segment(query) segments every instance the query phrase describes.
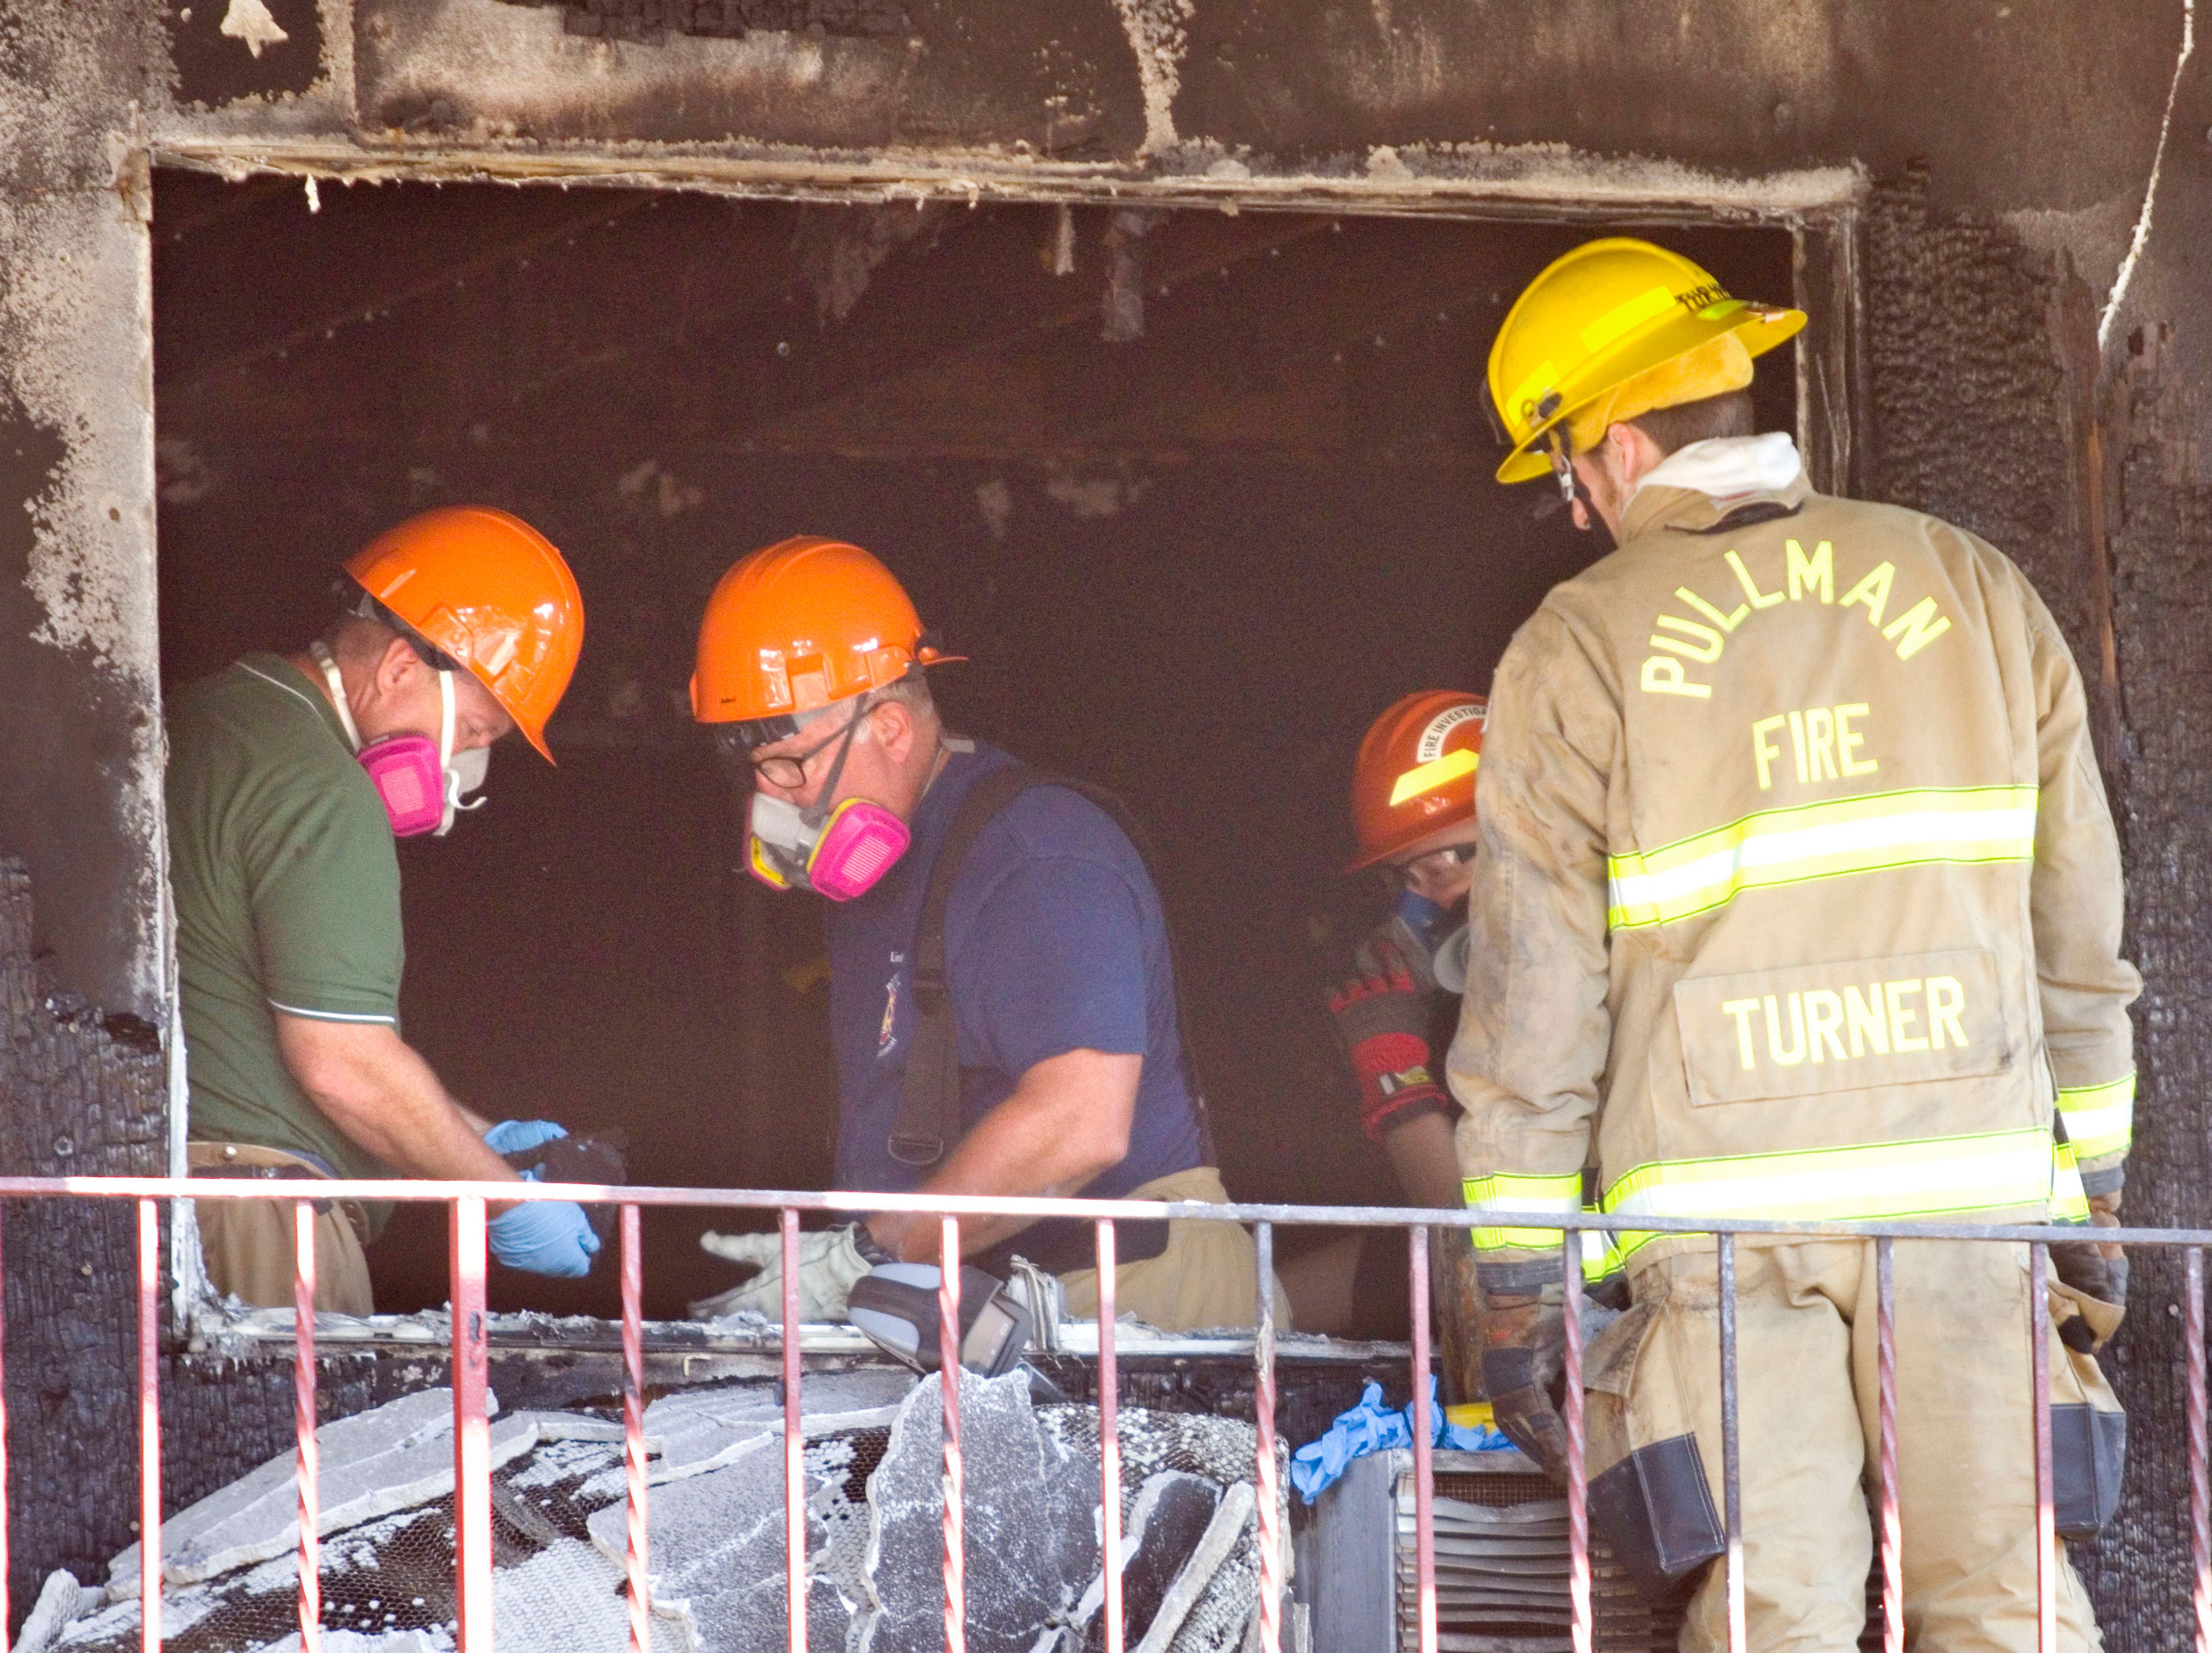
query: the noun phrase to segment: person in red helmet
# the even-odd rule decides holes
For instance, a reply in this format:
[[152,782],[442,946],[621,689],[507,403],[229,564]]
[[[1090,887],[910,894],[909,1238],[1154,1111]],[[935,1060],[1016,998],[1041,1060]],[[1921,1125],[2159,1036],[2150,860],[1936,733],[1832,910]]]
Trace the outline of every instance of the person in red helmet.
[[[1353,950],[1352,975],[1328,992],[1326,1006],[1357,1085],[1362,1131],[1383,1147],[1407,1204],[1451,1208],[1462,1203],[1453,1130],[1460,1111],[1443,1086],[1441,1059],[1455,1030],[1468,941],[1462,915],[1476,831],[1474,791],[1487,705],[1482,696],[1458,690],[1426,690],[1404,696],[1380,715],[1364,735],[1354,763],[1349,799],[1357,851],[1345,872],[1374,874],[1389,896],[1389,909]],[[1343,1335],[1403,1335],[1403,1245],[1395,1234],[1351,1232],[1288,1261],[1281,1272],[1301,1328]],[[1438,1268],[1439,1298],[1449,1306],[1449,1265]],[[1455,1358],[1455,1340],[1444,1340],[1447,1360]]]
[[1390,707],[1367,732],[1355,763],[1350,800],[1358,852],[1346,872],[1380,869],[1395,893],[1392,910],[1356,951],[1354,975],[1329,995],[1329,1008],[1359,1085],[1361,1124],[1368,1137],[1382,1144],[1407,1198],[1417,1206],[1447,1206],[1460,1203],[1460,1180],[1452,1130],[1459,1110],[1445,1091],[1438,1058],[1456,1024],[1458,992],[1464,981],[1464,908],[1476,835],[1474,784],[1487,711],[1484,697],[1460,691],[1425,691],[1407,696]]

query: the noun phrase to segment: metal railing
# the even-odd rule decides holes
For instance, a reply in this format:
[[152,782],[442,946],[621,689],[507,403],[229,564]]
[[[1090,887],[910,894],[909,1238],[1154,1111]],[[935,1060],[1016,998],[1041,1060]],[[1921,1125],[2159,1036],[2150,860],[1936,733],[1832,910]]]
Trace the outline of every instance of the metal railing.
[[[2204,1257],[2212,1231],[1917,1222],[1796,1223],[1741,1218],[1582,1216],[1556,1229],[1524,1212],[748,1190],[543,1183],[316,1181],[304,1199],[296,1182],[141,1177],[0,1178],[0,1199],[87,1196],[137,1201],[142,1646],[160,1653],[162,1575],[158,1379],[161,1199],[290,1200],[295,1209],[301,1653],[319,1653],[320,1643],[316,1424],[314,1203],[323,1200],[432,1201],[449,1204],[457,1632],[459,1653],[492,1653],[492,1568],[485,1284],[488,1203],[547,1200],[618,1206],[630,1653],[650,1651],[641,1210],[645,1206],[773,1210],[780,1224],[788,1649],[807,1650],[799,1276],[799,1213],[908,1212],[940,1217],[939,1348],[957,1350],[962,1217],[1056,1217],[1092,1221],[1097,1237],[1103,1626],[1107,1653],[1125,1653],[1115,1350],[1115,1223],[1173,1218],[1252,1224],[1259,1257],[1254,1342],[1259,1648],[1281,1653],[1284,1546],[1276,1456],[1273,1257],[1274,1226],[1398,1227],[1408,1231],[1418,1637],[1420,1653],[1436,1653],[1438,1640],[1432,1504],[1429,1231],[1431,1227],[1509,1226],[1560,1233],[1565,1284],[1565,1401],[1571,1639],[1576,1653],[1592,1653],[1594,1615],[1583,1390],[1582,1235],[1586,1231],[1711,1237],[1717,1247],[1727,1647],[1746,1649],[1735,1284],[1739,1235],[1873,1242],[1876,1244],[1878,1430],[1875,1515],[1884,1653],[1905,1650],[1900,1528],[1897,1496],[1893,1243],[1899,1240],[2027,1243],[2041,1653],[2056,1653],[2057,1581],[2049,1358],[2048,1247],[2084,1239],[2185,1251],[2188,1452],[2195,1649],[2212,1653],[2212,1489],[2208,1489]],[[945,1653],[965,1653],[960,1389],[943,1383],[945,1630]],[[7,1613],[7,1512],[0,1511],[0,1623]],[[0,1486],[5,1486],[6,1418],[0,1408]]]

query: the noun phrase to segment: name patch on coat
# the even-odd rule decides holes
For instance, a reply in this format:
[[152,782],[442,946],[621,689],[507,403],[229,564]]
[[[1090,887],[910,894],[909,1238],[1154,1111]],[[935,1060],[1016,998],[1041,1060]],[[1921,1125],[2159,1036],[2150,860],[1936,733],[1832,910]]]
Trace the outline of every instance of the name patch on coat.
[[2008,1063],[1995,962],[1985,950],[1966,950],[1680,981],[1674,994],[1692,1104],[1774,1099],[1875,1086],[1984,1076],[2001,1072]]

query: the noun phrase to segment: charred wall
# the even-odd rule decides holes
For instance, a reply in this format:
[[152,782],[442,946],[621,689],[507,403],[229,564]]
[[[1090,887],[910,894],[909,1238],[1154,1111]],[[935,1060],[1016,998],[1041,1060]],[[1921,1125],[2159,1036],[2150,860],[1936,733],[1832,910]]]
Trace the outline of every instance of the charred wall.
[[[27,0],[0,19],[0,844],[26,860],[43,900],[37,921],[9,920],[5,1136],[9,1169],[155,1168],[167,1125],[149,1032],[164,1023],[145,180],[149,154],[230,173],[605,178],[816,197],[1006,195],[1390,204],[1626,202],[1735,214],[1875,176],[1864,239],[1871,490],[1954,517],[2014,554],[2049,597],[2090,677],[2130,876],[2130,944],[2148,979],[2138,1024],[2145,1085],[2130,1210],[2147,1221],[2203,1220],[2212,958],[2205,744],[2197,728],[2209,684],[2203,315],[2210,310],[2206,57],[2183,57],[2184,5],[2087,9],[2054,0],[1703,6],[1683,25],[1660,9],[1410,0],[1364,6],[1184,0],[912,0],[900,9],[769,3],[659,8],[674,24],[618,39],[599,0],[267,0],[269,27],[226,31],[231,9],[127,0]],[[93,1563],[123,1541],[130,1497],[114,1437],[131,1349],[127,1216],[9,1211],[8,1312],[16,1600],[45,1565]],[[2122,1524],[2087,1563],[2116,1649],[2179,1645],[2184,1609],[2175,1275],[2164,1260],[2141,1259],[2136,1314],[2111,1359],[2140,1425]],[[171,1413],[199,1439],[282,1438],[282,1373],[203,1369],[179,1390]],[[208,1448],[172,1489],[223,1468]]]
[[[1990,216],[1960,214],[1931,204],[1927,173],[1917,168],[1875,189],[1866,226],[1873,489],[1878,496],[1934,512],[1985,536],[2022,565],[2063,627],[2091,688],[2100,757],[2120,829],[2129,878],[2127,947],[2146,979],[2136,1016],[2141,1091],[2127,1190],[2128,1219],[2145,1225],[2202,1225],[2208,1162],[2203,1097],[2212,1060],[2203,1030],[2212,1010],[2212,828],[2202,805],[2212,791],[2212,754],[2195,723],[2212,685],[2206,653],[2212,499],[2192,471],[2187,393],[2159,358],[2157,328],[2125,341],[2116,372],[2097,371],[2093,301],[2066,254],[2033,249]],[[2130,1316],[2103,1360],[2135,1421],[2119,1519],[2098,1543],[2075,1549],[2115,1653],[2183,1645],[2190,1632],[2187,1510],[2179,1255],[2147,1253],[2135,1258]]]

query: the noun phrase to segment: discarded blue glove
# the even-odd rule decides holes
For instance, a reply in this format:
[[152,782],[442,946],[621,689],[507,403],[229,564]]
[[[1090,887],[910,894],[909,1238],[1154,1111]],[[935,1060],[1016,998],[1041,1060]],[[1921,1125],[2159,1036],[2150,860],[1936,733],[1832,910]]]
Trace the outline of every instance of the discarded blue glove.
[[[1397,1411],[1382,1407],[1381,1384],[1371,1381],[1365,1384],[1358,1405],[1340,1414],[1326,1434],[1295,1452],[1289,1469],[1291,1480],[1305,1504],[1311,1505],[1322,1492],[1342,1477],[1352,1460],[1378,1451],[1413,1445],[1412,1405]],[[1511,1446],[1503,1433],[1484,1425],[1470,1428],[1449,1423],[1436,1390],[1436,1376],[1429,1376],[1431,1446],[1455,1450],[1498,1450]]]
[[580,1278],[587,1275],[601,1243],[581,1206],[571,1201],[532,1201],[515,1204],[488,1223],[488,1237],[492,1255],[505,1266],[558,1278]]
[[[508,1120],[499,1121],[484,1133],[483,1142],[495,1152],[503,1155],[525,1152],[568,1134],[565,1127],[547,1120]],[[536,1172],[525,1172],[527,1180],[538,1180]]]

